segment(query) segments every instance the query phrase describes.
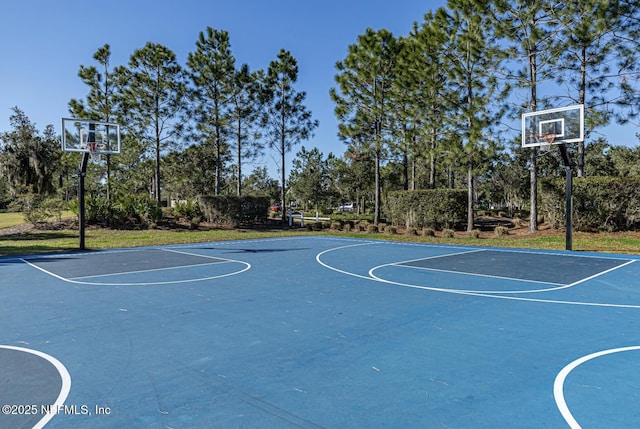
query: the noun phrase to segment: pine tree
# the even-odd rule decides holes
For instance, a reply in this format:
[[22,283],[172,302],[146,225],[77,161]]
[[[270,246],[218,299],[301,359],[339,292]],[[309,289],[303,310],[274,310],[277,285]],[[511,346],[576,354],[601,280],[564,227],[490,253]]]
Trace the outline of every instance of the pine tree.
[[[100,70],[95,66],[87,66],[81,65],[77,76],[89,87],[89,92],[85,100],[77,99],[71,99],[69,103],[69,112],[76,118],[93,120],[107,122],[112,122],[117,115],[119,95],[117,81],[113,71],[110,67],[110,62],[111,52],[109,44],[105,44],[94,53],[93,58],[100,66]],[[105,163],[106,187],[106,194],[107,200],[111,200],[111,187],[112,183],[111,172],[111,155],[106,155]]]
[[499,112],[492,111],[491,107],[496,100],[498,85],[496,74],[500,61],[494,35],[489,27],[488,7],[485,1],[450,0],[448,14],[439,15],[439,21],[450,35],[448,45],[448,84],[457,95],[457,101],[454,109],[450,113],[454,122],[454,130],[461,137],[460,156],[466,162],[468,195],[467,208],[467,230],[472,231],[474,222],[474,178],[477,166],[490,156],[495,142],[488,132],[489,128],[497,122]]
[[447,84],[447,69],[444,65],[448,54],[445,49],[448,35],[434,16],[438,14],[443,14],[444,10],[440,9],[435,14],[430,12],[425,15],[421,26],[416,25],[403,44],[398,63],[397,77],[394,81],[398,98],[401,102],[401,122],[407,131],[405,135],[406,143],[413,155],[413,159],[411,163],[412,189],[416,189],[416,160],[426,159],[428,170],[428,188],[432,189],[436,187],[437,167],[437,159],[448,152],[447,144],[450,140],[450,126],[448,122],[449,117],[447,113],[451,98],[450,89]]
[[286,153],[290,152],[293,146],[311,137],[314,129],[318,127],[318,121],[312,119],[312,114],[303,103],[306,97],[306,92],[297,92],[294,86],[298,77],[298,68],[297,61],[289,51],[283,49],[277,54],[277,59],[270,62],[264,84],[262,95],[262,102],[265,107],[261,122],[267,144],[279,154],[281,163],[281,202],[283,209],[281,221],[285,222],[286,192],[286,168],[285,159]]
[[188,54],[188,61],[189,75],[194,84],[195,88],[193,93],[195,118],[197,122],[196,128],[203,141],[212,143],[216,159],[215,172],[215,184],[214,195],[220,195],[223,167],[223,158],[228,150],[228,141],[232,126],[232,119],[231,114],[234,89],[235,59],[231,52],[231,47],[228,32],[207,27],[206,32],[200,32],[195,51]]
[[[596,128],[607,125],[614,116],[609,106],[618,95],[611,92],[620,77],[620,59],[630,52],[618,36],[626,31],[626,22],[625,13],[629,13],[628,6],[637,11],[638,5],[617,0],[577,0],[562,3],[554,10],[560,33],[558,49],[561,53],[557,79],[558,83],[569,88],[569,93],[558,98],[570,100],[571,104],[585,104],[585,138]],[[584,163],[585,141],[577,142],[577,176],[584,176]]]
[[131,136],[141,142],[147,150],[152,153],[155,163],[152,185],[153,194],[159,206],[161,202],[161,153],[169,147],[177,145],[184,129],[185,119],[181,117],[187,106],[185,77],[173,51],[162,45],[149,42],[142,48],[137,50],[131,55],[128,68],[119,67],[116,72],[123,92],[122,106],[126,116],[124,127],[131,132]]
[[237,195],[242,196],[242,166],[244,160],[255,158],[263,149],[261,142],[261,133],[257,126],[260,113],[260,85],[263,79],[263,71],[250,72],[248,65],[244,64],[240,69],[235,72],[233,82],[232,108],[230,112],[232,122],[231,133],[231,146],[235,146],[236,162]]
[[331,90],[330,95],[336,104],[335,113],[339,121],[339,133],[341,138],[347,142],[354,151],[359,152],[358,156],[363,155],[373,157],[375,166],[374,181],[375,196],[374,203],[374,223],[379,224],[381,213],[381,165],[385,153],[388,149],[393,131],[392,104],[392,94],[399,48],[397,41],[389,30],[375,31],[369,28],[364,34],[359,36],[357,43],[349,46],[347,57],[336,64],[339,74],[334,78],[339,87]]
[[[508,79],[516,89],[522,89],[528,92],[528,102],[527,111],[538,111],[538,88],[540,83],[552,78],[554,67],[557,57],[557,51],[554,45],[558,35],[553,22],[553,11],[555,7],[555,2],[544,0],[520,0],[516,1],[494,0],[495,7],[493,17],[497,35],[507,40],[506,56],[514,60],[517,68],[514,73],[508,75]],[[530,232],[534,232],[538,229],[537,222],[537,193],[538,169],[537,164],[538,148],[533,147],[529,149],[529,172],[530,217],[529,228]]]

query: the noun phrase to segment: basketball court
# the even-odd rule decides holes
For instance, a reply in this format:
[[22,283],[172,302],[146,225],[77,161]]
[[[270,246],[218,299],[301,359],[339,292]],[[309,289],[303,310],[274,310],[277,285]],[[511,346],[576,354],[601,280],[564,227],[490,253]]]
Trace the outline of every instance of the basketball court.
[[0,334],[0,374],[3,385],[0,427],[271,428],[436,428],[637,427],[640,421],[640,287],[640,265],[636,256],[418,244],[323,237],[287,238],[0,258],[0,310],[3,330]]

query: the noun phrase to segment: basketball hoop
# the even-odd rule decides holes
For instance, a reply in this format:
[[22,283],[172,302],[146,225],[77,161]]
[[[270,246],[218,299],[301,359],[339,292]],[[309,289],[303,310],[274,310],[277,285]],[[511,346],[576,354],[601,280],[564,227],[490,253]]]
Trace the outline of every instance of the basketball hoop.
[[106,149],[106,145],[102,143],[92,142],[87,142],[86,147],[90,155],[91,162],[99,162],[105,149]]
[[550,149],[556,138],[557,134],[550,132],[546,132],[548,133],[539,134],[535,135],[540,143],[540,148],[541,152],[549,152]]

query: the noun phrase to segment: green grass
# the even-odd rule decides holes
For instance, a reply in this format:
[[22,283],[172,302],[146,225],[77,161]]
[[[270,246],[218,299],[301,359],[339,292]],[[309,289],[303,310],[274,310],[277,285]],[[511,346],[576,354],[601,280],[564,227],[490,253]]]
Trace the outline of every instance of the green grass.
[[16,226],[25,223],[24,217],[22,213],[0,213],[0,228],[6,228]]
[[[535,249],[560,250],[565,249],[565,237],[563,231],[548,232],[541,234],[508,235],[504,237],[476,238],[468,237],[443,238],[402,235],[389,235],[382,233],[371,234],[359,232],[316,231],[312,232],[302,228],[290,230],[216,230],[202,231],[153,229],[132,231],[128,230],[88,229],[85,236],[86,249],[128,248],[132,247],[205,242],[311,235],[322,235],[424,243]],[[78,249],[79,239],[77,230],[58,230],[56,231],[32,231],[20,233],[0,235],[0,256],[69,251]],[[640,233],[592,234],[575,232],[573,236],[573,250],[634,254],[640,254]],[[7,228],[25,223],[20,213],[0,213],[0,228]]]
[[[303,230],[264,231],[242,230],[179,231],[155,230],[141,230],[137,231],[98,229],[88,229],[85,234],[85,245],[88,250],[92,250],[176,244],[263,238],[298,236],[302,234]],[[47,231],[29,232],[5,235],[0,235],[0,256],[69,251],[79,249],[79,236],[77,230],[64,230],[62,231]]]
[[[0,213],[0,228],[7,228],[17,226],[26,223],[26,221],[23,213],[11,212],[7,212],[5,213]],[[64,211],[61,215],[62,218],[71,218],[75,216],[71,211]]]

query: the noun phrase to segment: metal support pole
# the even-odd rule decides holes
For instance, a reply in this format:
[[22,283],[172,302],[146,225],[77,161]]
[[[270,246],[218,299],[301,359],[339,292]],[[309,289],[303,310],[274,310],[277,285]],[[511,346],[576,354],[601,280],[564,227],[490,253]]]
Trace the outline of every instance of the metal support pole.
[[[85,213],[85,179],[87,166],[90,156],[90,152],[83,152],[81,162],[79,169],[79,190],[78,194],[79,202],[79,250],[85,250],[85,228],[86,224]],[[95,143],[95,123],[89,123],[89,131],[87,143]]]
[[566,250],[572,250],[572,169],[570,165],[565,167],[566,173],[566,231],[565,236],[566,246]]
[[566,250],[572,250],[572,171],[573,163],[570,157],[565,143],[560,144],[560,151],[565,164],[566,180],[566,215],[565,228],[566,232],[565,234]]
[[85,227],[86,223],[85,214],[85,181],[86,171],[88,160],[91,154],[87,153],[83,153],[81,163],[79,170],[79,188],[78,192],[79,204],[79,250],[85,250]]

